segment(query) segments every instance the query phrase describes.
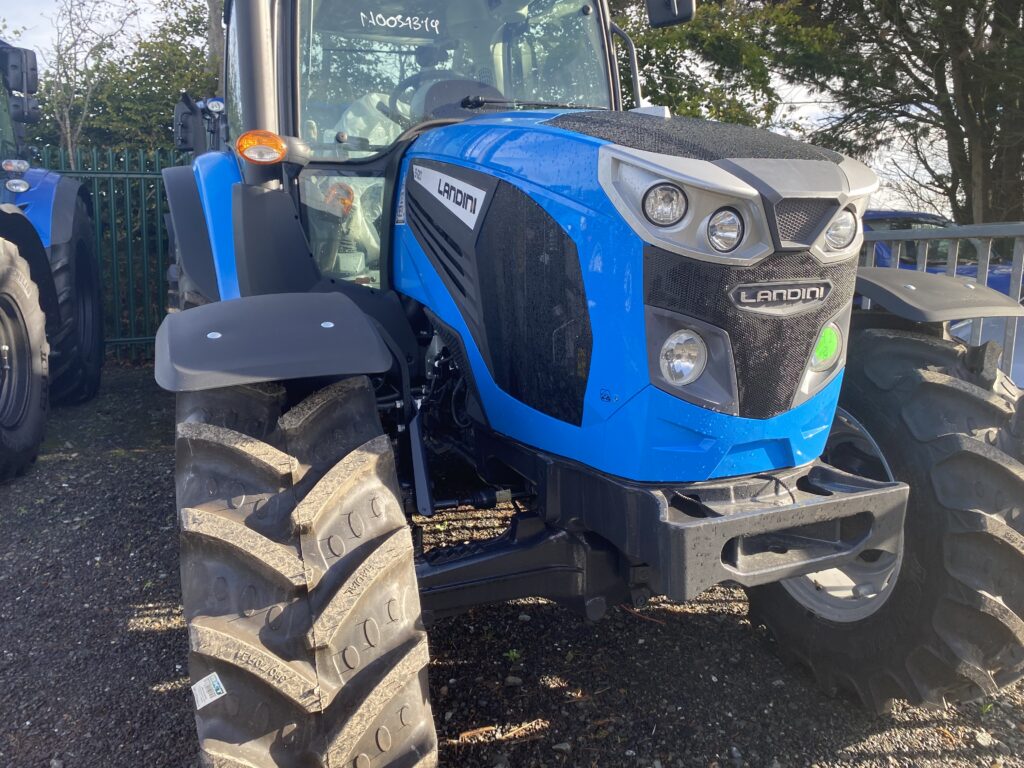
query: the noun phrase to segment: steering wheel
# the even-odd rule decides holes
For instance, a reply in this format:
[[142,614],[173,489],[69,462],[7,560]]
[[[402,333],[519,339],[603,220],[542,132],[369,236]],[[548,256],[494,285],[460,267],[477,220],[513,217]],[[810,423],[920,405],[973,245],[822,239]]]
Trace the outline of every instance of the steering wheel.
[[401,80],[391,92],[389,103],[386,110],[383,104],[378,104],[378,109],[390,119],[405,127],[410,127],[414,121],[402,115],[398,108],[399,103],[412,105],[412,93],[425,83],[450,79],[460,79],[464,77],[451,70],[425,69]]

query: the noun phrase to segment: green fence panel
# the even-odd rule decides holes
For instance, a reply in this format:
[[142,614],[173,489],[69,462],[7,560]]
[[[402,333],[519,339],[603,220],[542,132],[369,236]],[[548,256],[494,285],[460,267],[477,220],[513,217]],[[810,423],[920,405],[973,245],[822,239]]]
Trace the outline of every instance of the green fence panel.
[[108,353],[122,359],[143,360],[151,357],[156,331],[166,311],[168,251],[166,220],[167,209],[161,174],[163,168],[188,162],[188,156],[169,150],[119,150],[92,148],[77,150],[73,165],[67,152],[48,147],[42,150],[41,163],[43,167],[80,180],[91,194],[94,217],[95,251],[100,261],[104,299],[104,314]]

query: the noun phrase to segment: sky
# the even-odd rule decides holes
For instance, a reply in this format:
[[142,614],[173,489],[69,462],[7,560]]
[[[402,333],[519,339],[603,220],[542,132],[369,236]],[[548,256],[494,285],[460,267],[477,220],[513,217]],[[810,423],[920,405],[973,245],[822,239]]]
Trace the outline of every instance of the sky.
[[[57,0],[0,0],[0,19],[5,19],[9,29],[24,29],[18,42],[21,46],[32,48],[40,54],[41,64],[45,64],[45,52],[50,47],[52,38],[52,17],[56,15]],[[141,24],[148,18],[152,18],[152,12],[143,9]]]
[[52,25],[48,18],[54,16],[56,5],[56,0],[0,0],[0,18],[6,19],[9,29],[16,29],[25,28],[20,40],[21,45],[39,50],[46,48],[50,43]]

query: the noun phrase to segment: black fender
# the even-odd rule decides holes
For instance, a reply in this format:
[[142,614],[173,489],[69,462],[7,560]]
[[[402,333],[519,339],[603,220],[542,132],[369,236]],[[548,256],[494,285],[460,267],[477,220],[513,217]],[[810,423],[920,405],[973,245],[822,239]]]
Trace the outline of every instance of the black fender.
[[326,376],[373,375],[390,371],[394,362],[391,352],[371,319],[348,297],[340,293],[292,293],[252,296],[200,306],[166,316],[159,329],[156,340],[156,381],[162,388],[174,392],[197,391],[243,384]]
[[13,204],[0,204],[0,237],[7,240],[17,246],[21,255],[28,263],[32,279],[38,288],[40,304],[47,318],[47,336],[58,330],[60,325],[59,301],[51,269],[51,265],[48,254],[35,228],[21,210]]
[[937,323],[976,318],[1024,316],[1024,307],[1006,295],[967,279],[910,270],[874,267],[861,267],[857,274],[856,292],[896,316],[917,323]]
[[56,186],[52,203],[51,214],[51,252],[55,247],[68,244],[74,238],[74,216],[78,199],[82,200],[91,219],[92,216],[92,205],[91,196],[79,181],[66,177],[61,177]]
[[178,268],[184,271],[202,295],[211,301],[220,301],[219,287],[208,226],[202,206],[193,168],[189,166],[178,166],[162,170],[166,198],[168,202],[170,227],[169,231],[179,263]]

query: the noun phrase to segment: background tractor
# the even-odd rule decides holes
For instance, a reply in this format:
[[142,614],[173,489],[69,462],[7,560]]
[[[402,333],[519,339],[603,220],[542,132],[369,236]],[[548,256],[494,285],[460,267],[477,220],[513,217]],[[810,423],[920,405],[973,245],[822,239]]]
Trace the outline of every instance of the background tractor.
[[[874,711],[899,698],[932,705],[989,694],[1024,674],[1024,473],[1019,390],[998,368],[998,346],[967,347],[947,333],[951,319],[1022,314],[1019,304],[981,285],[923,272],[857,268],[864,212],[878,179],[855,159],[759,130],[670,115],[664,108],[623,111],[615,45],[631,58],[634,99],[641,102],[632,45],[601,0],[383,0],[369,9],[341,0],[263,0],[227,3],[226,102],[181,102],[174,119],[180,148],[200,151],[191,166],[164,171],[175,244],[178,310],[166,318],[157,337],[157,381],[177,394],[177,492],[181,530],[181,578],[202,761],[211,766],[425,766],[437,763],[437,744],[428,696],[426,625],[481,604],[531,596],[549,598],[594,621],[620,603],[642,604],[652,593],[687,601],[719,582],[745,586],[754,616],[829,689],[846,688]],[[441,509],[513,507],[512,525],[498,538],[451,547],[425,548],[416,523]],[[655,27],[687,21],[692,4],[649,0]]]
[[46,170],[30,169],[24,139],[25,125],[39,121],[39,105],[32,97],[39,85],[35,52],[0,42],[0,70],[4,79],[0,88],[0,158],[2,166],[0,193],[0,482],[22,473],[35,460],[44,432],[49,403],[80,403],[92,398],[98,390],[103,359],[103,338],[99,265],[93,251],[94,238],[89,193],[77,182]]

